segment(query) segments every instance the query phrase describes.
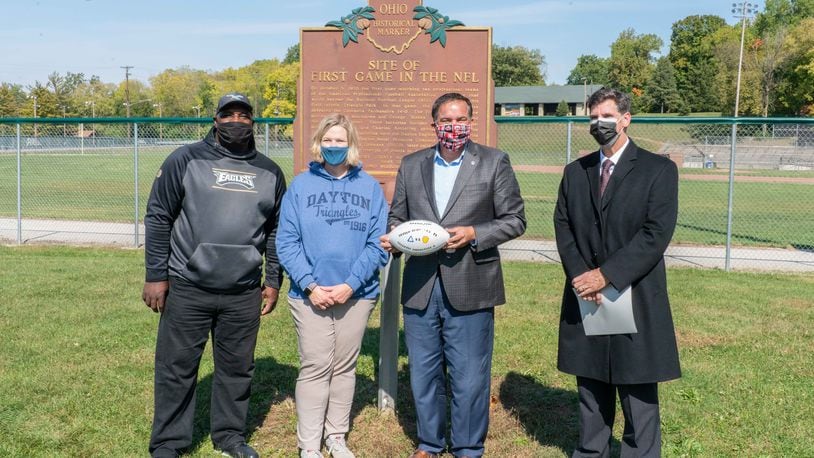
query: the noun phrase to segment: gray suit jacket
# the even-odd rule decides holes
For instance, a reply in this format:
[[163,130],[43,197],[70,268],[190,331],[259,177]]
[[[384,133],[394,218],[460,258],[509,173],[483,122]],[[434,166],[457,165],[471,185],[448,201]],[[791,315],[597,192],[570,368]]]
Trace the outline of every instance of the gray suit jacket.
[[519,187],[508,156],[505,152],[469,141],[446,211],[436,208],[434,193],[434,165],[435,147],[420,150],[403,158],[398,173],[389,218],[391,226],[410,220],[427,220],[435,222],[446,228],[458,226],[474,226],[478,246],[462,248],[449,253],[444,250],[425,256],[410,256],[405,265],[401,301],[404,306],[415,309],[426,309],[436,275],[440,272],[444,287],[451,304],[457,310],[466,311],[482,309],[506,303],[498,245],[522,235],[526,227],[524,206]]

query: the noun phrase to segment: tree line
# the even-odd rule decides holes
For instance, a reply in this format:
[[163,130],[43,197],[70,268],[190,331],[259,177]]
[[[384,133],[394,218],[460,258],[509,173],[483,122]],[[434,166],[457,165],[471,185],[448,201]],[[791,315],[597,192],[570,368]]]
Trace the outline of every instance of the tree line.
[[[81,73],[51,73],[44,82],[37,81],[26,89],[20,84],[0,83],[0,117],[126,117],[129,91],[130,117],[209,117],[213,115],[219,95],[234,91],[246,94],[254,103],[256,113],[264,117],[293,117],[296,113],[296,90],[299,73],[299,44],[289,47],[283,59],[258,60],[246,66],[211,72],[184,67],[165,70],[149,79],[148,83],[133,79],[115,84],[102,82],[98,76],[87,77]],[[493,48],[493,76],[498,81],[519,85],[545,85],[545,60],[539,50],[533,50],[520,46],[495,46]]]
[[246,66],[211,72],[184,67],[165,70],[144,82],[134,79],[117,83],[105,83],[97,76],[86,77],[83,73],[51,73],[44,82],[37,81],[27,88],[17,84],[0,83],[0,117],[125,117],[128,111],[128,90],[130,117],[212,117],[218,100],[223,93],[237,91],[247,94],[255,105],[256,114],[266,117],[292,117],[296,110],[296,80],[299,73],[299,46],[293,45],[283,59],[258,60]]
[[[608,59],[586,54],[579,57],[567,80],[567,84],[607,84],[631,93],[634,111],[679,113],[700,112],[718,112],[731,116],[734,110],[741,37],[741,22],[729,26],[722,17],[711,15],[692,15],[673,23],[668,53],[656,59],[663,45],[662,40],[654,34],[636,34],[633,29],[624,30],[612,45]],[[766,0],[764,9],[747,23],[744,36],[739,115],[750,116],[814,116],[814,0]]]
[[[85,77],[83,73],[50,74],[45,82],[37,81],[29,87],[0,82],[0,117],[123,117],[127,114],[128,87],[130,115],[136,117],[211,117],[219,95],[230,90],[246,93],[255,103],[257,113],[265,117],[293,117],[296,112],[296,81],[299,74],[299,45],[292,45],[283,59],[258,60],[246,66],[211,72],[184,67],[166,70],[143,82],[136,80],[116,84],[102,82],[97,76]],[[741,22],[729,26],[722,17],[711,15],[692,15],[673,23],[668,52],[662,55],[663,40],[654,34],[638,34],[631,28],[624,30],[610,46],[610,56],[580,55],[565,84],[599,84],[612,86],[632,94],[633,111],[672,113],[709,112],[733,115],[741,36]],[[747,23],[744,39],[739,114],[746,116],[814,116],[814,0],[766,0],[764,9]],[[496,86],[546,85],[545,58],[540,50],[517,46],[492,45],[492,75]]]

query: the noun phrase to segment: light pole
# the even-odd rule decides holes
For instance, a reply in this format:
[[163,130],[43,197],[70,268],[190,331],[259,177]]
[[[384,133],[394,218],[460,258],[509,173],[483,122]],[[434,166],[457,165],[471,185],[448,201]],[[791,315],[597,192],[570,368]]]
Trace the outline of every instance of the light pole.
[[583,77],[582,79],[583,83],[584,99],[583,97],[583,107],[584,115],[587,116],[589,115],[587,105],[587,77]]
[[[37,110],[38,109],[37,96],[33,94],[33,117],[36,118],[38,117]],[[38,130],[36,122],[34,125],[34,138],[36,139],[38,134]]]
[[65,120],[66,116],[66,106],[62,105],[61,108],[62,108],[63,120],[63,146],[65,142],[65,138],[67,137],[67,127],[64,120]]
[[94,118],[95,118],[95,101],[91,100],[92,101],[86,101],[84,102],[85,106],[90,106],[91,108],[91,117]]
[[744,45],[746,21],[751,18],[757,13],[758,5],[753,2],[741,2],[739,3],[732,3],[732,12],[735,17],[741,20],[742,26],[740,44],[739,59],[737,75],[735,107],[734,112],[734,117],[738,117],[739,111],[739,99]]
[[[196,111],[196,117],[199,118],[200,118],[200,111],[201,107],[198,105],[194,106],[191,108]],[[196,124],[196,134],[199,138],[200,136],[200,125]]]
[[[85,100],[85,107],[90,106],[90,115],[91,119],[96,117],[96,100]],[[90,127],[91,135],[93,135],[93,146],[96,146],[96,125],[91,123]]]
[[[85,106],[90,106],[91,108],[91,118],[95,118],[96,117],[95,112],[95,103],[94,99],[89,101],[84,101]],[[93,137],[93,142],[94,148],[96,142],[95,125],[91,124],[91,130]]]
[[[123,104],[126,108],[126,115],[129,119],[131,115],[131,107],[138,104],[143,103],[149,102],[153,99],[149,98],[140,100],[133,102],[129,102],[129,94],[128,97],[128,101],[123,102]],[[128,138],[132,136],[130,130],[132,125],[128,122]]]
[[[163,118],[162,110],[162,106],[160,102],[153,104],[153,108],[157,107],[159,112],[159,118]],[[163,123],[159,122],[159,139],[163,139]]]
[[[729,169],[729,180],[728,199],[726,240],[725,265],[725,271],[729,272],[731,265],[731,252],[733,220],[734,187],[735,165],[737,134],[737,123],[733,122],[731,133],[731,147]],[[736,87],[736,95],[734,113],[734,117],[737,118],[739,113],[739,100],[742,66],[746,21],[754,15],[757,11],[757,4],[753,2],[732,3],[732,12],[735,17],[741,19],[742,24],[739,58]]]
[[[275,105],[274,110],[274,117],[276,118],[280,116],[280,99],[287,90],[278,80],[275,84],[275,96],[274,101]],[[275,121],[274,130],[274,144],[275,148],[279,148],[279,123]]]

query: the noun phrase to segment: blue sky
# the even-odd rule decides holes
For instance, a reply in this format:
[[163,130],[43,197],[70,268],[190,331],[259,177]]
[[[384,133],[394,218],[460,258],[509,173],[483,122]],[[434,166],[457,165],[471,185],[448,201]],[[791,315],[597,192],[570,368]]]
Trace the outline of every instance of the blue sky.
[[[165,69],[186,66],[198,69],[215,70],[246,65],[258,59],[282,58],[287,48],[298,41],[300,27],[320,26],[350,12],[353,8],[367,4],[364,0],[226,1],[197,0],[193,1],[150,0],[128,1],[106,0],[20,0],[3,2],[4,19],[0,32],[0,81],[31,85],[36,80],[45,81],[49,73],[70,71],[99,76],[106,82],[118,82],[124,79],[123,65],[132,65],[131,77],[144,81]],[[638,33],[655,33],[664,39],[666,54],[672,23],[692,14],[715,14],[732,24],[731,1],[717,0],[476,0],[424,0],[424,4],[468,25],[493,27],[493,41],[501,45],[520,45],[541,50],[547,61],[547,83],[563,84],[579,55],[592,53],[607,58],[611,44],[622,30],[631,27]]]

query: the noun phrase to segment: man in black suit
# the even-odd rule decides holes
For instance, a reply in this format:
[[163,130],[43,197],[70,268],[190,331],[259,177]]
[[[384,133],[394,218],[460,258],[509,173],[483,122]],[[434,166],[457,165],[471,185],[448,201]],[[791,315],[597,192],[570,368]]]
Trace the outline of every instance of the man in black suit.
[[[629,95],[604,87],[590,96],[590,133],[600,145],[600,150],[568,165],[564,172],[554,217],[557,245],[566,277],[562,303],[559,337],[558,369],[577,377],[580,408],[580,440],[573,457],[608,457],[618,390],[625,421],[621,456],[660,456],[660,427],[657,383],[680,377],[678,353],[668,297],[663,255],[675,229],[678,205],[678,177],[676,165],[668,159],[637,147],[625,132],[631,121]],[[633,313],[638,332],[631,334],[585,336],[576,294],[601,305],[603,288],[609,285],[620,291],[632,286]]]
[[[446,448],[447,378],[451,389],[451,453],[457,457],[478,457],[483,455],[489,416],[491,362],[494,332],[494,306],[506,303],[498,245],[521,235],[526,227],[524,205],[516,178],[506,153],[471,141],[472,105],[469,99],[459,93],[447,93],[436,99],[431,111],[437,144],[404,157],[399,168],[389,218],[391,226],[410,220],[428,220],[442,225],[451,235],[444,250],[425,256],[411,256],[405,263],[401,301],[403,305],[405,340],[408,349],[412,392],[415,400],[419,443],[413,457],[435,457]],[[386,235],[381,238],[383,249],[395,252]]]

